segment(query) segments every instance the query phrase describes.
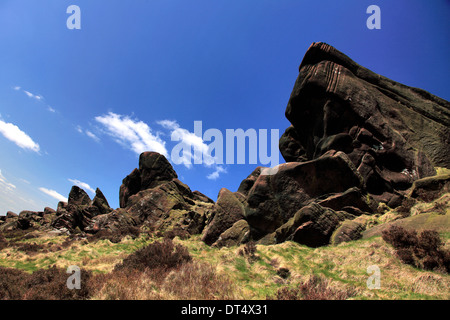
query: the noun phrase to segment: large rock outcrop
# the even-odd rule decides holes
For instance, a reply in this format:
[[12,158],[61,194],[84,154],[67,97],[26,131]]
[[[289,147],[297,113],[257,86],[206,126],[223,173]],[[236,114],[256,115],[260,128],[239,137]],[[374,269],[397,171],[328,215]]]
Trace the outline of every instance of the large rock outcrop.
[[[450,103],[425,91],[400,84],[362,67],[334,48],[324,43],[313,43],[304,56],[285,114],[291,124],[280,138],[279,149],[286,162],[273,169],[258,167],[242,181],[236,193],[224,188],[220,191],[216,202],[181,182],[169,161],[161,153],[145,152],[139,156],[139,166],[123,179],[119,192],[120,208],[113,210],[99,188],[93,200],[79,187],[73,186],[66,203],[60,202],[56,210],[47,208],[42,212],[23,211],[19,215],[11,213],[0,220],[0,230],[52,227],[69,232],[96,233],[103,230],[116,234],[133,227],[149,231],[190,234],[200,234],[206,244],[219,247],[237,245],[254,240],[262,244],[272,244],[290,240],[313,247],[349,241],[379,233],[383,227],[375,227],[369,230],[374,213],[381,207],[396,207],[402,204],[403,198],[434,199],[450,188],[450,174],[435,176],[437,166],[450,169]],[[425,214],[395,222],[414,226],[418,223],[424,224]],[[448,215],[440,216],[432,220],[447,225]]]
[[[278,166],[275,174],[264,173],[264,168],[259,167],[242,182],[236,194],[241,194],[244,199],[246,229],[243,221],[219,235],[215,233],[204,242],[210,243],[217,239],[217,244],[235,243],[237,238],[243,241],[255,240],[267,244],[291,240],[313,247],[356,239],[362,236],[367,224],[360,221],[359,217],[367,217],[374,213],[381,202],[391,207],[398,207],[406,196],[418,194],[423,189],[441,188],[446,182],[446,178],[425,178],[436,174],[435,167],[450,167],[450,103],[419,89],[408,87],[379,75],[357,64],[344,54],[324,43],[313,43],[304,56],[285,114],[291,125],[280,138],[279,145],[280,151],[287,163]],[[245,230],[246,237],[238,237],[236,230]],[[238,216],[231,221],[237,223]]]
[[154,152],[143,152],[139,158],[139,168],[134,169],[123,181],[119,191],[120,208],[109,213],[104,213],[93,218],[87,231],[93,233],[102,230],[108,230],[112,232],[129,227],[137,227],[150,231],[165,232],[175,230],[182,230],[190,234],[198,234],[202,232],[214,204],[212,200],[198,191],[192,192],[188,186],[181,182],[169,161],[161,154]]
[[435,174],[434,166],[450,168],[450,103],[420,89],[412,88],[396,82],[375,73],[357,64],[348,57],[334,48],[324,43],[313,43],[306,53],[299,68],[299,73],[286,109],[286,117],[292,124],[280,138],[280,150],[286,161],[302,161],[316,159],[329,150],[341,151],[346,153],[363,178],[368,192],[380,201],[388,202],[396,195],[401,194],[410,187],[415,180]]

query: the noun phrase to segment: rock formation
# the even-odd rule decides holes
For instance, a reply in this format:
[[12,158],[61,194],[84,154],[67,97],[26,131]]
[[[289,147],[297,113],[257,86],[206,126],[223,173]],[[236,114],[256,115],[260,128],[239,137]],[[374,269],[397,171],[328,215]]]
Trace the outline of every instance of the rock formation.
[[[216,202],[181,182],[169,161],[162,155],[155,152],[143,152],[139,158],[139,166],[123,179],[119,192],[120,209],[112,209],[101,191],[97,189],[93,201],[80,187],[72,186],[67,203],[60,202],[56,210],[45,208],[43,212],[22,211],[19,215],[11,212],[0,219],[0,231],[32,228],[55,229],[59,232],[93,234],[102,231],[119,233],[128,228],[160,232],[182,231],[187,235],[200,234],[206,244],[219,247],[237,245],[254,240],[262,244],[273,244],[289,240],[314,247],[354,240],[375,233],[366,231],[381,204],[393,208],[400,205],[404,197],[437,197],[442,190],[450,190],[450,175],[435,176],[437,167],[450,168],[450,103],[423,90],[409,87],[388,79],[360,66],[342,53],[325,43],[313,43],[304,56],[285,114],[291,124],[280,138],[279,147],[282,155],[287,162],[279,165],[274,171],[259,166],[242,181],[236,193],[224,188],[220,191]],[[442,222],[449,219],[439,217]]]
[[[286,129],[279,142],[280,151],[287,163],[279,165],[274,175],[262,175],[263,168],[259,167],[242,182],[237,193],[244,197],[246,234],[242,241],[254,240],[268,244],[291,240],[313,247],[357,239],[361,236],[367,225],[362,218],[374,213],[381,202],[393,208],[401,204],[404,197],[414,195],[421,190],[441,190],[447,183],[449,177],[427,178],[436,174],[435,167],[450,168],[450,103],[420,89],[408,87],[379,75],[357,64],[348,57],[325,43],[313,43],[304,56],[285,114],[292,125]],[[237,239],[235,225],[218,236],[216,244],[227,243],[223,240],[231,234]],[[205,243],[212,243],[214,238],[204,236]]]

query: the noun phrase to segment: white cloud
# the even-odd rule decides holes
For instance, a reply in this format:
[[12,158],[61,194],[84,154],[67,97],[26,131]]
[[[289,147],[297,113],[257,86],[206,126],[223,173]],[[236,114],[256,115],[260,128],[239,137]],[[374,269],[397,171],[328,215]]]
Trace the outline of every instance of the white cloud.
[[18,91],[22,88],[20,86],[16,86],[12,88],[15,90]]
[[13,142],[18,146],[23,149],[27,149],[35,152],[39,152],[40,148],[38,144],[32,140],[33,139],[15,125],[11,123],[7,123],[1,120],[0,121],[0,133],[2,133],[4,137]]
[[[30,98],[31,98],[35,99],[39,101],[43,99],[44,97],[40,95],[36,95],[26,90],[21,90]],[[20,87],[16,87],[13,89],[17,90],[20,90]],[[16,89],[17,88],[19,89]]]
[[145,151],[155,151],[167,157],[167,150],[165,146],[165,142],[156,135],[153,134],[151,128],[145,123],[141,121],[131,119],[130,117],[109,112],[107,115],[99,116],[94,119],[104,126],[107,134],[114,138],[116,142],[127,148],[129,148],[136,153],[139,154]]
[[88,184],[79,180],[75,179],[67,179],[75,185],[79,187],[92,193],[93,194],[95,194],[95,190]]
[[216,168],[216,170],[207,176],[207,179],[214,180],[218,179],[220,174],[221,173],[225,173],[227,172],[226,169],[221,166],[217,165]]
[[16,190],[16,186],[8,182],[4,176],[3,177],[2,173],[0,169],[0,187],[5,190],[9,191],[13,191],[15,188]]
[[162,121],[157,121],[157,123],[167,129],[169,129],[173,130],[179,128],[179,124],[175,121],[171,120],[160,120]]
[[55,109],[50,106],[48,106],[47,110],[53,113],[57,112],[56,111]]
[[87,136],[93,139],[94,141],[99,142],[100,140],[95,134],[88,130],[85,131],[85,132]]
[[54,198],[59,201],[67,202],[68,200],[68,199],[54,190],[49,189],[41,187],[40,186],[39,190],[44,193]]

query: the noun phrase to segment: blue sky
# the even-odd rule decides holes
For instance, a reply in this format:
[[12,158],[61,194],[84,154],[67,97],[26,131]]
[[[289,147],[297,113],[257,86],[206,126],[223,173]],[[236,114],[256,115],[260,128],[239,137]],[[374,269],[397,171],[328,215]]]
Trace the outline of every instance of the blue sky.
[[[189,141],[202,145],[192,134],[195,121],[202,121],[203,131],[213,127],[225,135],[226,129],[278,129],[280,136],[290,124],[283,115],[303,56],[311,43],[321,41],[331,44],[360,64],[378,73],[408,85],[422,88],[449,101],[450,43],[450,2],[443,0],[428,1],[356,0],[352,1],[250,0],[69,0],[0,0],[0,11],[0,215],[8,211],[41,210],[46,206],[55,208],[59,200],[67,196],[72,185],[79,184],[92,196],[96,186],[102,190],[112,207],[118,207],[118,193],[122,179],[138,165],[138,153],[144,149],[165,150],[169,155],[176,143],[171,140],[171,133],[175,130]],[[236,191],[240,183],[258,165],[243,164],[205,165],[173,165],[180,179],[194,190],[199,190],[215,200],[221,187]],[[366,8],[373,3],[381,7],[381,30],[368,30]],[[74,4],[81,8],[81,30],[70,30],[66,27],[67,7]]]

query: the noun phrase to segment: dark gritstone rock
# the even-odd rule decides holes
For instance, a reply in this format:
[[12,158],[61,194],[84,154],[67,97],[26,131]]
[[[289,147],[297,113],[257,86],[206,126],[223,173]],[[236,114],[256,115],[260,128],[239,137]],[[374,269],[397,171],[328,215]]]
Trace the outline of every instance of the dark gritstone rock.
[[287,128],[281,137],[279,143],[279,148],[282,155],[286,162],[298,162],[307,161],[306,153],[304,149],[300,143],[300,139],[297,132],[292,125]]
[[145,152],[140,154],[139,161],[139,169],[141,180],[141,190],[154,187],[163,182],[170,181],[178,177],[172,166],[166,158],[162,155],[158,153],[154,152]]
[[244,206],[235,194],[225,188],[222,188],[219,193],[217,201],[212,212],[211,219],[208,224],[203,233],[202,239],[205,243],[210,245],[217,241],[220,235],[228,229],[232,227],[234,223],[244,218],[244,213],[245,211]]
[[340,222],[352,216],[344,212],[337,212],[331,209],[323,207],[315,203],[313,203],[300,209],[289,221],[275,231],[275,237],[277,244],[288,240],[292,240],[311,247],[317,247],[329,244],[331,236],[335,229],[339,226]]
[[431,200],[439,197],[442,193],[446,192],[450,192],[450,174],[442,174],[444,175],[439,175],[431,177],[428,177],[415,181],[411,189],[410,194],[412,197],[417,198],[424,200]]
[[141,182],[140,173],[138,169],[134,169],[128,176],[123,179],[122,184],[120,187],[119,196],[119,203],[121,208],[122,208],[126,207],[127,203],[129,197],[137,193],[141,190]]
[[212,246],[218,247],[222,247],[227,246],[227,247],[240,245],[240,244],[245,243],[249,240],[250,236],[250,227],[245,219],[243,219],[236,222],[228,229],[221,234],[217,240]]
[[331,239],[331,243],[335,245],[339,244],[343,242],[348,242],[353,240],[357,240],[362,238],[362,233],[365,229],[364,224],[351,220],[346,220],[336,229],[332,235]]
[[139,169],[135,169],[124,179],[120,189],[120,209],[107,212],[102,211],[102,207],[108,210],[109,206],[104,198],[98,192],[92,204],[100,210],[101,214],[92,218],[86,229],[88,233],[95,233],[101,230],[106,230],[114,232],[132,227],[138,227],[145,230],[163,233],[174,231],[180,231],[186,234],[200,234],[203,230],[208,217],[214,205],[214,201],[198,191],[192,192],[188,186],[180,181],[168,160],[162,155],[155,152],[143,152],[139,158]]
[[266,168],[264,167],[259,166],[245,179],[242,181],[238,189],[238,193],[239,192],[245,196],[247,196],[250,190],[253,186],[258,177],[260,176],[262,171]]
[[87,193],[82,189],[77,186],[73,186],[69,194],[68,201],[68,205],[89,205],[91,204],[91,200]]
[[106,214],[112,211],[112,210],[110,207],[106,198],[99,188],[96,189],[96,194],[93,200],[92,205],[98,208],[100,212],[100,214]]
[[380,201],[388,202],[396,191],[402,192],[410,187],[415,180],[435,174],[433,166],[450,168],[450,103],[419,89],[408,87],[388,79],[358,65],[349,58],[329,45],[322,43],[313,43],[305,55],[299,69],[299,74],[286,109],[286,117],[292,123],[280,140],[280,150],[286,161],[300,161],[316,159],[329,150],[336,150],[346,153],[363,177],[367,191]]
[[265,233],[270,233],[286,222],[302,207],[314,201],[315,198],[328,194],[332,194],[344,192],[350,188],[355,187],[361,188],[363,184],[362,179],[349,159],[343,152],[329,152],[319,158],[311,161],[298,163],[288,163],[279,165],[277,173],[270,175],[261,175],[255,182],[248,195],[245,216],[251,227]]
[[170,181],[178,177],[169,161],[161,154],[154,152],[143,152],[139,158],[139,169],[134,169],[131,174],[124,178],[122,185],[121,184],[119,195],[120,207],[124,209],[127,205],[128,199],[140,191],[155,187],[162,183]]

